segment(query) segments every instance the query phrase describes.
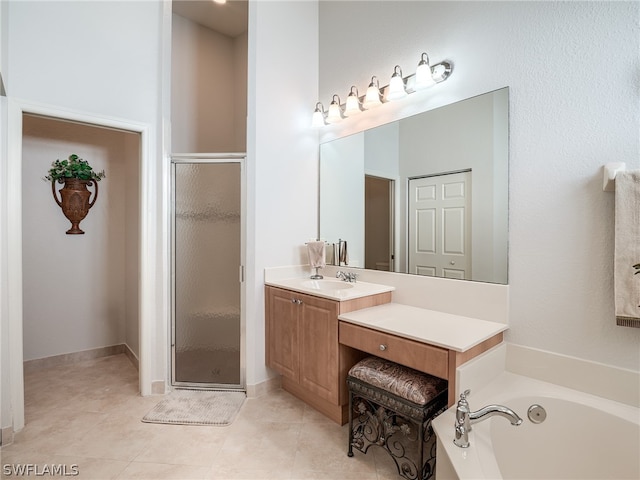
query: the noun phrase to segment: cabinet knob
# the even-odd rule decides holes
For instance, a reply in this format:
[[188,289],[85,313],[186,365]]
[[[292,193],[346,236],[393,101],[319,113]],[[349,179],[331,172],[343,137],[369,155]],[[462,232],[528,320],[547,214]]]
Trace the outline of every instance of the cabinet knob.
[[302,300],[298,299],[291,299],[291,301],[292,303],[297,304],[299,305],[303,303]]
[[379,347],[380,350],[383,351],[387,350],[387,346],[383,344],[382,343]]

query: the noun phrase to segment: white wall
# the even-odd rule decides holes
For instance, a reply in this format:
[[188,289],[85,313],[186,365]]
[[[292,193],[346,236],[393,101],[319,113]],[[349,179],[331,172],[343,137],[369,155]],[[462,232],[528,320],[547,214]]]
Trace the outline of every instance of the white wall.
[[252,2],[249,6],[249,91],[247,153],[248,224],[247,257],[247,385],[259,384],[270,375],[265,366],[264,309],[264,267],[304,264],[308,261],[304,252],[304,242],[317,234],[317,187],[318,183],[317,134],[310,126],[310,106],[314,106],[317,96],[318,7],[316,1],[294,2]]
[[[164,381],[166,377],[167,355],[166,301],[167,288],[163,281],[163,270],[167,263],[163,192],[167,170],[162,163],[161,152],[162,128],[160,112],[162,71],[161,63],[163,4],[158,1],[102,2],[50,1],[2,2],[3,23],[7,22],[2,34],[6,57],[2,58],[3,75],[10,107],[28,105],[42,107],[65,113],[61,116],[103,119],[114,125],[131,125],[133,130],[144,132],[141,150],[150,161],[141,166],[142,191],[148,192],[142,199],[146,218],[142,232],[145,236],[145,254],[154,260],[143,262],[141,275],[145,277],[145,290],[139,294],[145,302],[143,315],[150,320],[145,350],[152,361],[141,370],[141,378]],[[20,402],[20,395],[10,388],[20,380],[16,377],[18,368],[2,361],[2,392],[11,392],[12,402]],[[0,261],[0,271],[5,274],[12,252],[8,250],[16,236],[2,229]],[[1,322],[2,332],[6,332],[14,320],[3,308]],[[3,147],[3,157],[15,161],[15,146],[7,142]],[[2,170],[0,192],[7,193],[7,170]],[[10,413],[2,407],[2,427],[11,423]],[[4,196],[0,213],[5,219],[10,211]],[[21,342],[20,331],[13,331],[9,342]],[[13,405],[14,411],[20,428],[20,407]],[[2,137],[6,139],[8,122],[2,122]],[[7,351],[4,334],[1,356],[4,360]],[[147,393],[151,390],[150,381],[142,386]],[[3,284],[3,300],[6,300],[7,284]]]
[[144,1],[118,2],[37,1],[9,1],[9,43],[10,49],[7,75],[5,79],[8,96],[74,109],[151,123],[155,122],[158,114],[160,23],[160,3]]
[[[23,310],[24,361],[131,342],[130,346],[137,355],[138,339],[138,305],[137,288],[139,259],[138,254],[136,213],[138,209],[139,158],[138,135],[25,115],[23,126]],[[50,184],[42,180],[55,159],[66,159],[73,152],[90,163],[96,172],[106,170],[108,176],[98,183],[98,196],[96,202],[80,225],[85,235],[65,235],[71,225],[53,199]],[[57,192],[63,185],[56,184]]]
[[375,129],[369,130],[363,133],[364,139],[364,148],[365,174],[396,180],[399,180],[399,148],[400,124],[395,122],[383,125]]
[[[363,134],[346,137],[324,145],[320,145],[322,160],[319,171],[320,176],[323,180],[320,186],[320,210],[329,214],[322,217],[319,227],[322,240],[332,244],[344,239],[347,243],[347,261],[350,266],[365,267],[365,226],[364,215],[365,185],[364,181],[365,165],[364,158],[365,138]],[[346,157],[350,162],[345,162]],[[330,177],[330,181],[324,180]]]
[[[0,79],[3,79],[6,71],[8,57],[7,53],[8,49],[7,33],[8,29],[8,2],[2,2],[0,5]],[[1,85],[4,86],[4,81]]]
[[[320,100],[325,102],[335,93],[345,94],[354,82],[363,90],[372,75],[379,75],[385,85],[396,63],[404,67],[405,73],[413,71],[422,51],[427,51],[433,62],[448,59],[454,62],[454,73],[445,83],[393,105],[389,104],[340,127],[329,127],[321,139],[328,139],[503,87],[510,86],[510,213],[509,234],[510,342],[638,371],[640,363],[640,330],[615,326],[613,303],[613,195],[602,191],[602,165],[611,161],[625,161],[630,169],[640,167],[638,132],[640,121],[639,82],[640,4],[633,2],[367,2],[366,9],[362,2],[322,2],[320,9]],[[354,24],[350,20],[366,11],[367,21]]]
[[234,127],[235,143],[236,147],[239,152],[246,152],[247,136],[247,107],[248,91],[247,87],[248,63],[248,35],[246,32],[234,38],[234,71],[235,85],[234,90],[235,98],[234,103],[235,107],[234,118]]
[[[10,350],[9,326],[7,321],[8,317],[8,284],[7,257],[8,253],[6,244],[7,234],[6,230],[7,220],[7,189],[0,187],[0,373],[1,377],[0,384],[0,429],[8,427],[11,413],[11,389],[9,388]],[[4,78],[7,61],[7,18],[8,2],[0,2],[0,75]],[[7,97],[0,97],[0,125],[7,125]],[[3,155],[6,151],[7,133],[6,128],[0,126],[0,151]],[[7,162],[3,161],[0,164],[0,186],[5,185],[7,180]]]
[[221,34],[178,15],[174,14],[172,18],[172,60],[171,109],[172,153],[245,152],[246,124],[246,35],[234,38]]

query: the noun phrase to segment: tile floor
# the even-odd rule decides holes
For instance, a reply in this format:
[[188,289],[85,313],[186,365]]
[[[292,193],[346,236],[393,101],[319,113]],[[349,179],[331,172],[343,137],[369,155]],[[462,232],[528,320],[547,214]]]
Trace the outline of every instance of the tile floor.
[[384,452],[370,452],[366,456],[356,451],[353,459],[346,456],[348,431],[346,426],[340,427],[286,392],[278,390],[258,398],[247,399],[233,424],[227,427],[163,425],[142,423],[141,419],[162,397],[141,397],[137,394],[138,373],[126,356],[121,354],[82,362],[72,366],[56,367],[25,374],[25,403],[26,427],[16,435],[14,443],[0,449],[1,478],[25,478],[6,474],[7,465],[36,464],[41,469],[46,465],[67,465],[67,473],[73,473],[72,466],[77,465],[79,475],[65,478],[98,479],[318,479],[399,480],[395,465]]

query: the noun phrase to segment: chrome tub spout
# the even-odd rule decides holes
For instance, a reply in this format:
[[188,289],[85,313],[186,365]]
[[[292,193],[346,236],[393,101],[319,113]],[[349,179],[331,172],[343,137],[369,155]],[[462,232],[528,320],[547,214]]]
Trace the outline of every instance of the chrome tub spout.
[[489,405],[471,413],[466,397],[471,393],[467,390],[461,394],[457,405],[456,412],[455,433],[454,444],[462,448],[466,448],[470,446],[468,435],[471,430],[471,425],[479,422],[496,415],[508,419],[512,425],[517,426],[522,423],[522,419],[512,410],[505,406],[499,405]]
[[499,405],[488,405],[475,412],[469,412],[470,425],[476,423],[493,416],[501,416],[509,420],[513,426],[517,426],[522,423],[522,419],[512,410],[505,406]]

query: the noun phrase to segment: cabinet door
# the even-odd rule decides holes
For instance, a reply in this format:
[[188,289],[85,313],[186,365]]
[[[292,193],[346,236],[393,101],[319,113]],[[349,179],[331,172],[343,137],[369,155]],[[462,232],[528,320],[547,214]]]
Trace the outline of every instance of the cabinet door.
[[300,309],[299,304],[293,301],[298,298],[295,293],[278,289],[268,288],[268,310],[267,314],[268,324],[267,348],[269,352],[268,357],[268,366],[274,369],[284,376],[298,382],[299,362],[299,333],[298,316]]
[[337,404],[339,391],[338,378],[338,302],[305,295],[301,296],[299,329],[300,349],[300,384],[308,390],[328,401]]

